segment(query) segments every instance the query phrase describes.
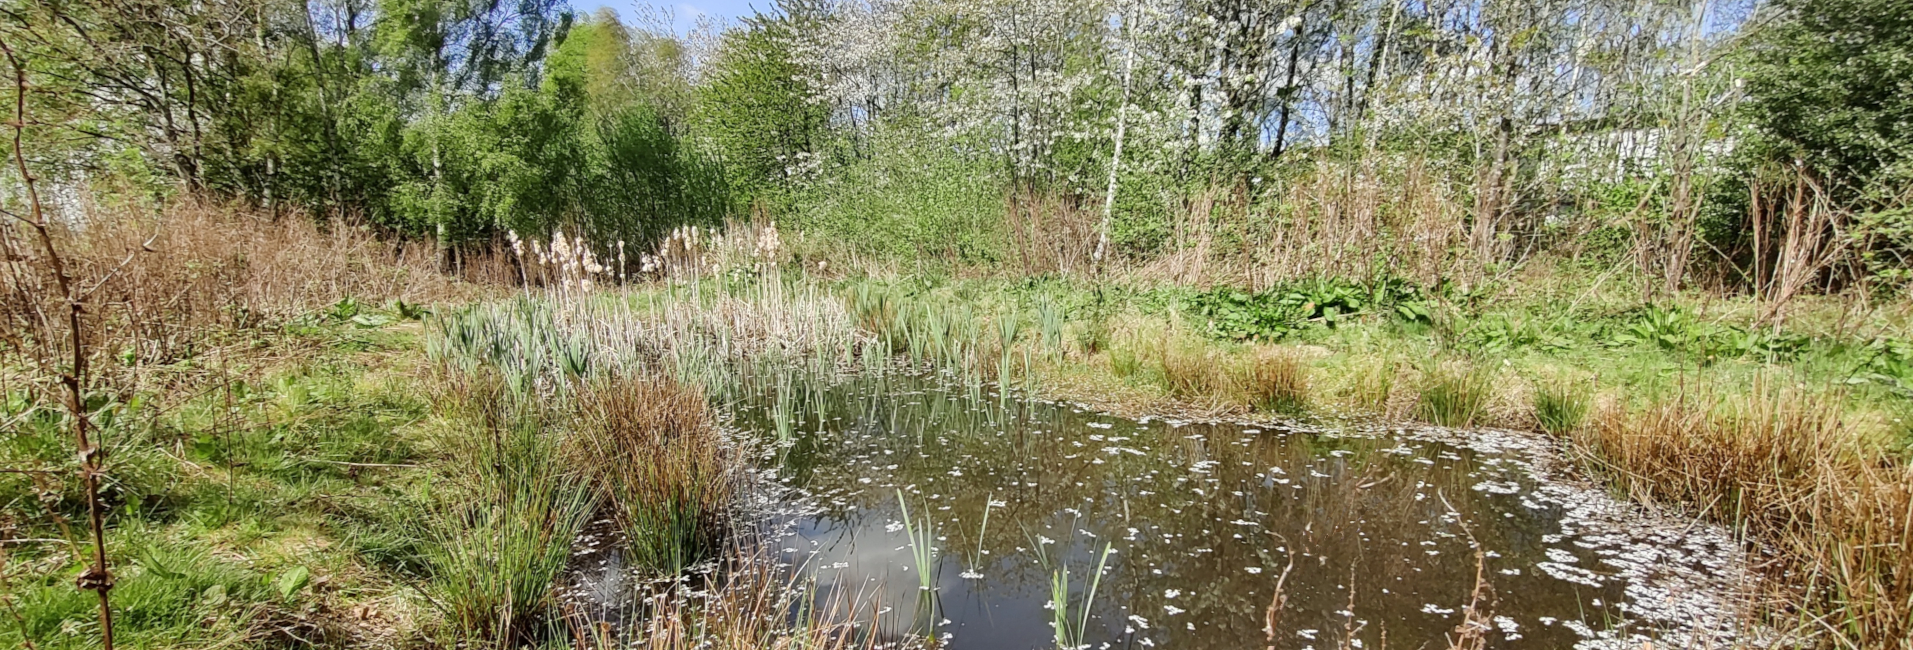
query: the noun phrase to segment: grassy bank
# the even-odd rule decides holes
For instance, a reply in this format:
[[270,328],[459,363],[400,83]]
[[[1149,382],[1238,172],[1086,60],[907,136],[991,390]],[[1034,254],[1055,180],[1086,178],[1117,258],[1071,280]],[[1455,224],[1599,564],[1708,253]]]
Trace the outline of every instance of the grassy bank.
[[[656,647],[851,647],[870,639],[848,633],[849,614],[789,616],[797,607],[795,579],[765,564],[733,517],[746,496],[743,447],[723,433],[698,381],[720,376],[678,373],[720,350],[707,340],[688,341],[671,365],[652,353],[617,361],[583,346],[552,318],[554,305],[589,304],[586,294],[558,292],[514,300],[503,285],[465,281],[356,231],[321,231],[308,224],[198,209],[58,235],[81,283],[104,287],[80,324],[87,367],[83,424],[99,451],[99,529],[116,647],[616,647],[643,637]],[[16,321],[0,382],[6,396],[0,466],[0,645],[37,649],[101,647],[100,599],[73,585],[95,563],[88,519],[94,499],[75,453],[74,418],[59,400],[63,332],[40,321]],[[603,519],[644,578],[624,614],[646,621],[636,629],[608,632],[561,593],[577,539],[593,519]],[[42,285],[13,285],[7,306],[16,318],[61,305]],[[689,311],[679,331],[694,331],[718,312]],[[137,238],[145,225],[189,239]],[[675,581],[692,568],[719,570],[695,581]],[[644,335],[645,323],[621,322],[616,332]]]
[[[125,647],[333,644],[380,644],[403,638],[428,617],[402,584],[419,571],[417,542],[401,532],[402,506],[419,487],[422,452],[417,427],[428,412],[426,397],[413,389],[418,368],[413,332],[329,326],[306,329],[257,346],[224,346],[177,368],[152,368],[180,373],[179,389],[143,394],[97,411],[110,461],[103,497],[111,509],[106,545],[115,573],[116,640]],[[6,592],[0,641],[10,647],[61,648],[98,647],[93,597],[72,587],[85,543],[70,535],[84,517],[85,499],[64,468],[72,462],[58,416],[15,395],[7,415],[18,425],[0,446],[5,466],[22,470],[0,475]]]

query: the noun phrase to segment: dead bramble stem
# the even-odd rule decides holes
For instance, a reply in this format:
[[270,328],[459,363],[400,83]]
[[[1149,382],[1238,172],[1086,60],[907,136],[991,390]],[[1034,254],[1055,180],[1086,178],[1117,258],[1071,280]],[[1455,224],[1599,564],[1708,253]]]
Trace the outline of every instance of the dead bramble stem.
[[107,650],[113,649],[113,626],[109,592],[113,584],[104,548],[103,509],[99,495],[101,450],[93,442],[83,394],[86,375],[87,348],[82,327],[82,304],[48,226],[35,179],[28,168],[23,148],[28,84],[24,67],[9,44],[0,38],[0,48],[14,71],[15,115],[12,121],[14,161],[30,203],[27,217],[11,214],[34,230],[45,254],[45,269],[54,282],[66,307],[67,332],[71,355],[70,366],[57,371],[67,390],[67,405],[80,463],[80,474],[87,494],[93,550],[92,564],[75,580],[80,589],[95,591],[99,600],[102,647]]

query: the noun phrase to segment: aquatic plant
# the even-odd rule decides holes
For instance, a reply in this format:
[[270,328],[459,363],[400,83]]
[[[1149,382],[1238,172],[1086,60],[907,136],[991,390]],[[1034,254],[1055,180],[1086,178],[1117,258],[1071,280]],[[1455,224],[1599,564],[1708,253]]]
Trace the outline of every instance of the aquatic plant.
[[976,549],[969,559],[970,569],[964,577],[977,578],[982,577],[982,559],[987,553],[984,548],[984,540],[988,530],[990,514],[998,502],[994,500],[994,493],[987,495],[977,535],[977,542]]
[[995,375],[999,389],[999,395],[1004,399],[1008,398],[1016,344],[1020,335],[1021,323],[1020,313],[1009,313],[996,316],[998,361]]
[[940,616],[940,600],[937,590],[937,579],[941,563],[934,543],[936,538],[932,522],[926,513],[921,521],[912,520],[903,491],[898,488],[897,493],[902,522],[911,552],[913,567],[919,583],[917,598],[917,616],[924,621],[922,628],[930,636],[934,636]]
[[920,522],[913,520],[909,513],[906,499],[902,489],[897,489],[897,495],[904,529],[912,551],[912,560],[918,577],[920,591],[929,594],[933,594],[936,586],[936,573],[940,564],[934,543],[934,530],[933,525],[927,514]]
[[1066,316],[1064,309],[1048,298],[1038,301],[1036,309],[1040,338],[1039,343],[1046,353],[1055,354],[1063,351]]
[[786,446],[795,441],[795,405],[796,397],[792,379],[788,372],[776,372],[775,399],[772,406],[772,417],[779,445]]
[[[1088,578],[1086,589],[1078,610],[1080,615],[1073,617],[1069,594],[1070,590],[1070,577],[1066,563],[1052,571],[1049,608],[1051,609],[1056,647],[1060,650],[1075,650],[1087,646],[1084,642],[1100,581],[1113,546],[1106,542],[1095,568]],[[1041,554],[1042,544],[1038,543],[1036,547]]]

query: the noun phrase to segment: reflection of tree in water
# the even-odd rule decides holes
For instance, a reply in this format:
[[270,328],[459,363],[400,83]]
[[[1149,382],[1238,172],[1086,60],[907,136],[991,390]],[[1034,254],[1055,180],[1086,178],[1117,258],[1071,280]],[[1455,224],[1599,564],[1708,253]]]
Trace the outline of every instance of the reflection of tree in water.
[[[984,579],[946,583],[945,598],[1023,597],[1048,590],[1050,570],[1038,564],[1033,546],[1049,541],[1044,554],[1071,567],[1071,576],[1085,574],[1106,541],[1115,545],[1086,640],[1096,644],[1130,631],[1159,643],[1231,646],[1265,642],[1264,617],[1284,567],[1294,563],[1285,584],[1286,603],[1272,642],[1276,647],[1338,647],[1350,631],[1372,648],[1382,640],[1415,646],[1453,631],[1474,584],[1477,565],[1459,523],[1464,517],[1489,555],[1487,575],[1503,598],[1494,612],[1520,621],[1521,642],[1511,645],[1495,634],[1496,647],[1549,647],[1574,643],[1570,632],[1534,622],[1540,615],[1580,620],[1596,599],[1617,600],[1619,587],[1580,590],[1531,570],[1544,556],[1543,535],[1557,529],[1558,511],[1521,507],[1519,495],[1493,495],[1473,488],[1484,481],[1526,481],[1510,462],[1495,467],[1465,450],[1389,439],[1335,438],[1279,431],[1249,433],[1235,425],[1133,423],[1052,404],[979,400],[921,379],[894,377],[811,383],[797,392],[796,441],[773,456],[782,477],[818,498],[817,524],[878,532],[897,519],[895,490],[901,489],[936,522],[946,575],[979,568]],[[746,430],[769,431],[770,392],[743,383],[736,390],[736,420]],[[984,509],[993,497],[999,503],[978,539]],[[1048,614],[995,612],[996,616]]]

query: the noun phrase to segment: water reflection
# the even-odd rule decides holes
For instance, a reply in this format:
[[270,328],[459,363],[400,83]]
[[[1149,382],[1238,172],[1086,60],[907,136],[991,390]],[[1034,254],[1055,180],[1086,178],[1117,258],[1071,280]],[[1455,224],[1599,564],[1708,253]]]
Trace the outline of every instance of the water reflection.
[[[1643,581],[1623,580],[1619,551],[1586,541],[1566,516],[1578,505],[1537,483],[1518,454],[1488,453],[1398,437],[1335,437],[1238,425],[1123,420],[1067,405],[1006,400],[911,377],[863,377],[778,390],[772,382],[744,380],[730,398],[736,422],[770,440],[764,460],[800,496],[776,533],[788,562],[816,575],[822,599],[847,598],[883,613],[888,626],[938,636],[956,650],[1055,647],[1053,580],[1067,569],[1068,620],[1081,620],[1092,571],[1104,549],[1110,553],[1081,635],[1089,647],[1235,647],[1316,648],[1446,647],[1482,577],[1480,617],[1491,648],[1558,648],[1665,632],[1674,616],[1642,616]],[[1706,573],[1690,554],[1668,554],[1633,574]],[[913,550],[911,530],[934,547],[927,564]],[[900,506],[907,506],[917,525],[906,527]],[[926,569],[934,590],[919,588]]]

